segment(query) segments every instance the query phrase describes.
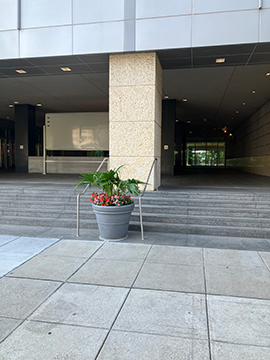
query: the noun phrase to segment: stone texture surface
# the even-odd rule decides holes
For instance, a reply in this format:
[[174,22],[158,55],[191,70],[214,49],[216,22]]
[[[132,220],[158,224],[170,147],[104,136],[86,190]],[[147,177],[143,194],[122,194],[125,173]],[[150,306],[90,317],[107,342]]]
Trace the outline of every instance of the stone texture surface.
[[93,257],[93,259],[109,259],[113,260],[134,261],[139,261],[144,260],[151,246],[143,244],[135,244],[119,243],[107,242]]
[[270,270],[270,253],[268,252],[261,252],[259,253],[261,257],[262,258],[264,263],[265,263],[269,270]]
[[0,276],[6,275],[9,272],[23,263],[32,257],[28,254],[22,254],[16,253],[18,254],[6,253],[1,253],[0,256],[1,260],[0,265]]
[[44,256],[55,256],[74,257],[87,258],[91,256],[103,243],[104,242],[98,241],[94,241],[90,242],[85,240],[76,240],[78,241],[70,240],[62,240],[57,243],[53,245],[49,248],[43,251],[42,254]]
[[163,360],[167,359],[176,360],[190,360],[188,359],[197,360],[209,360],[209,350],[207,341],[164,336],[113,331],[112,330],[97,360],[120,360],[118,359],[133,360],[143,359],[152,360]]
[[171,292],[133,289],[124,305],[116,322],[113,328],[119,330],[152,334],[166,335],[205,340],[207,337],[207,328],[206,317],[205,300],[203,295],[195,294],[184,294]]
[[211,342],[212,355],[212,359],[215,360],[270,360],[270,347],[263,347],[243,345],[231,344],[216,342]]
[[264,264],[260,257],[258,253],[253,251],[238,251],[230,250],[208,249],[204,249],[204,259],[206,265],[217,266],[239,267],[243,266],[256,267],[264,267]]
[[[17,320],[8,318],[0,318],[0,342],[6,337],[20,324],[21,320]],[[0,347],[1,349],[1,345]]]
[[0,235],[0,246],[1,246],[17,238],[16,236],[4,235]]
[[265,267],[239,267],[217,266],[211,266],[209,263],[206,267],[206,283],[207,293],[233,296],[250,297],[255,298],[270,299],[270,271]]
[[32,360],[41,359],[52,360],[61,359],[94,360],[103,341],[107,333],[106,330],[55,324],[32,322],[34,321],[26,321],[0,346],[0,358],[7,360]]
[[20,237],[9,243],[1,247],[0,248],[0,254],[3,253],[8,253],[17,254],[15,253],[24,254],[28,254],[32,256],[40,252],[45,248],[50,246],[59,240],[55,238],[50,239],[50,238],[25,237]]
[[86,260],[86,259],[78,257],[78,258],[71,257],[55,256],[44,256],[40,254],[18,268],[12,271],[9,275],[12,276],[39,279],[59,281],[64,281],[72,275]]
[[[157,55],[154,53],[126,54],[110,55],[110,62],[109,114],[110,122],[110,167],[117,167],[123,164],[127,164],[123,174],[123,178],[135,178],[145,182],[149,171],[155,157],[161,158],[161,121],[162,87],[162,70]],[[149,190],[155,189],[160,182],[160,176],[153,173]]]
[[202,249],[196,248],[179,247],[171,246],[164,246],[154,245],[149,253],[146,262],[165,263],[171,264],[194,265],[203,265],[202,253]]
[[139,271],[142,264],[142,260],[141,262],[114,260],[90,259],[84,266],[69,279],[69,282],[81,283],[90,284],[98,284],[110,286],[131,287]]
[[222,341],[237,344],[263,346],[270,347],[270,333],[269,329],[270,319],[270,301],[264,300],[250,299],[230,297],[214,296],[208,295],[208,312],[210,327],[210,336],[213,341]]
[[0,316],[15,318],[20,319],[24,319],[33,311],[57,289],[61,285],[60,283],[45,281],[24,279],[10,278],[6,277],[0,279]]
[[154,263],[145,263],[134,285],[134,287],[150,289],[187,292],[203,293],[205,292],[203,266],[192,266],[182,265]]
[[128,289],[111,287],[74,284],[65,284],[44,303],[29,319],[51,322],[58,322],[64,324],[99,327],[100,328],[109,328],[112,324],[118,312],[124,301],[128,291]]

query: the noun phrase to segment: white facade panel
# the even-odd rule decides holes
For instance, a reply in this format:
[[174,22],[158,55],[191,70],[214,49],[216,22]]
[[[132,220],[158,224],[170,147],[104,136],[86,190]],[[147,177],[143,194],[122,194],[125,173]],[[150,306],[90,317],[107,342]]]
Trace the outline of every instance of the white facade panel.
[[119,52],[124,50],[124,22],[113,22],[109,23],[102,23],[86,25],[77,25],[73,27],[73,53],[76,54],[92,53],[115,52]]
[[68,25],[72,23],[72,1],[70,0],[21,0],[21,27],[23,28],[42,27],[47,26]]
[[196,13],[204,13],[217,12],[230,11],[241,10],[258,9],[259,5],[257,4],[259,4],[258,0],[225,0],[194,0],[194,8],[193,12]]
[[52,27],[46,28],[25,30],[21,30],[20,44],[21,48],[20,53],[21,57],[30,57],[47,56],[68,55],[72,54],[72,26],[64,26],[62,27]]
[[261,11],[261,28],[260,39],[258,39],[262,42],[269,42],[270,40],[270,9],[263,9],[265,10]]
[[154,0],[136,0],[136,18],[162,17],[166,16],[179,15],[186,15],[191,14],[192,7],[191,4],[191,0],[187,0],[183,1],[175,0],[160,1]]
[[192,40],[192,46],[208,46],[232,44],[251,43],[258,42],[258,29],[259,11],[242,11],[240,12],[217,13],[213,14],[197,15],[193,15]]
[[18,32],[17,30],[13,30],[11,31],[6,31],[0,32],[0,59],[18,58],[19,56],[18,36]]
[[265,8],[270,8],[270,0],[262,0],[262,6],[263,10]]
[[17,7],[18,1],[16,0],[1,0],[0,3],[0,30],[13,30],[17,29]]
[[117,20],[124,20],[124,0],[79,0],[73,0],[73,24],[89,23],[94,22],[112,21]]
[[156,19],[138,20],[136,23],[136,50],[152,50],[156,49],[177,48],[191,47],[191,16],[181,16],[179,17],[162,18]]

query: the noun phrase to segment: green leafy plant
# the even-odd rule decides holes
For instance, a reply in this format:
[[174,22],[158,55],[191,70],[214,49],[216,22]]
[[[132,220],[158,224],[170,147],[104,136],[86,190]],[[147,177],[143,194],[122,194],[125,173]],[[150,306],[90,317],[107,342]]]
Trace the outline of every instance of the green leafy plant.
[[77,187],[83,185],[92,185],[96,186],[102,190],[104,195],[106,194],[110,198],[114,196],[126,197],[129,195],[127,194],[140,195],[139,185],[145,183],[138,180],[134,179],[121,180],[120,177],[119,172],[123,165],[115,169],[112,169],[106,172],[97,172],[91,173],[81,174],[80,178],[83,180],[79,183],[74,186]]

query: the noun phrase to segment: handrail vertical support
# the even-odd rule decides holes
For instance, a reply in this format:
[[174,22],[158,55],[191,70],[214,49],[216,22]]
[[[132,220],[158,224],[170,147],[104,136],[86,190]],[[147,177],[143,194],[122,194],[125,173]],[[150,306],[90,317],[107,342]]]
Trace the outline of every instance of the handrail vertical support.
[[144,240],[144,234],[143,227],[142,212],[141,200],[141,196],[139,196],[139,209],[140,217],[141,233],[141,238],[142,236],[141,240]]
[[46,175],[46,127],[44,124],[43,129],[43,175]]

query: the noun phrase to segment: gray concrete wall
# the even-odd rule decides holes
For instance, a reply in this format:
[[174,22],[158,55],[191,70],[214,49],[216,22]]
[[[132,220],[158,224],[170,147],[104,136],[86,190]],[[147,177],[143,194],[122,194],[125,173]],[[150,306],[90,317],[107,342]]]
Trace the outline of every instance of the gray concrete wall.
[[248,172],[268,176],[270,176],[270,101],[269,101],[245,121],[234,131],[233,138],[228,138],[226,145],[226,166]]
[[235,44],[265,42],[270,41],[270,0],[262,0],[263,9],[259,10],[259,0],[187,0],[183,1],[175,0],[51,0],[21,0],[21,11],[16,0],[0,0],[0,58],[4,59],[98,53],[107,53],[129,51],[137,51]]

